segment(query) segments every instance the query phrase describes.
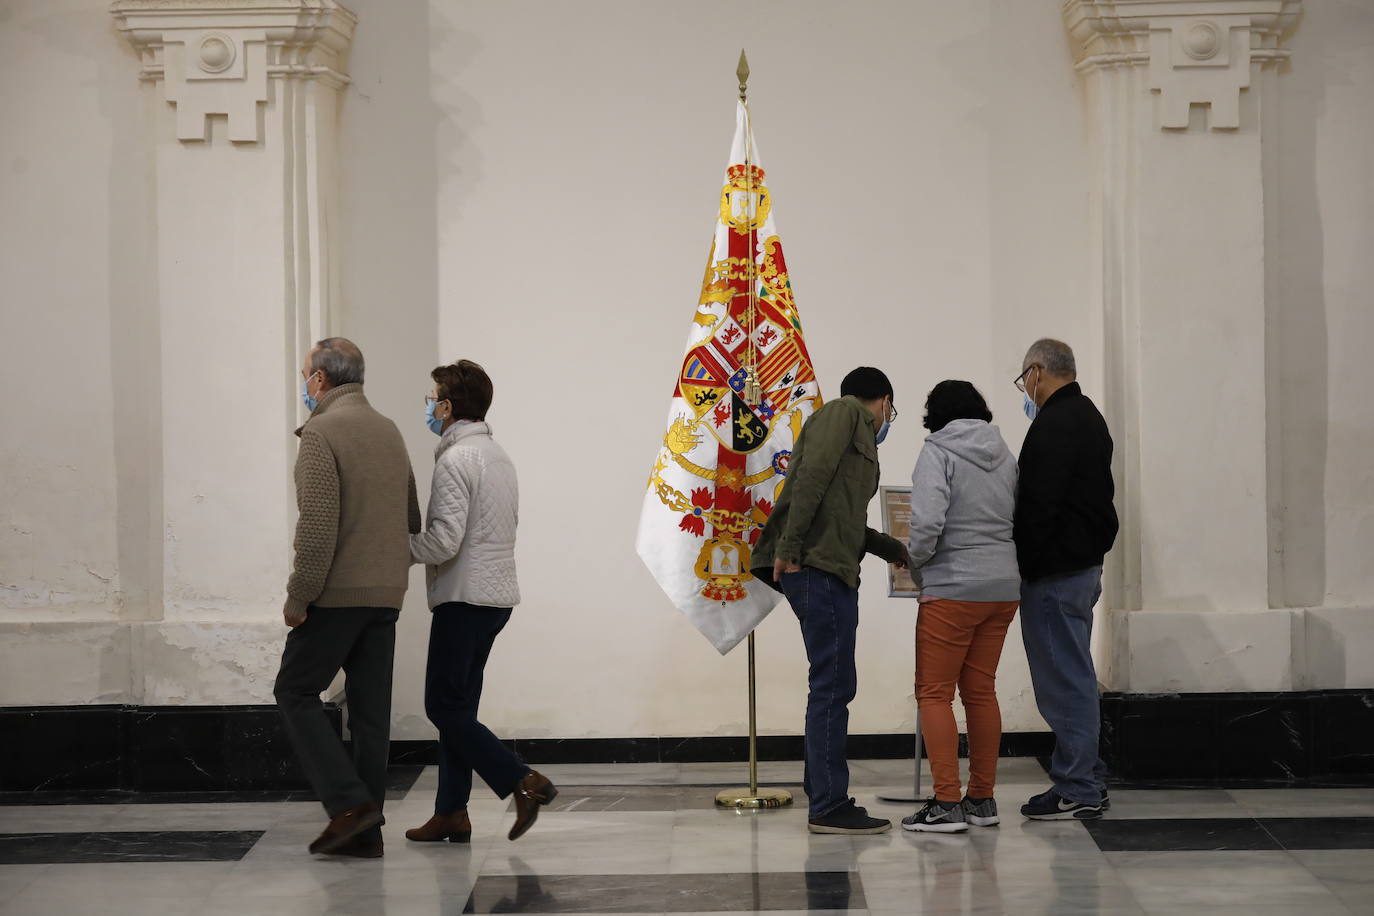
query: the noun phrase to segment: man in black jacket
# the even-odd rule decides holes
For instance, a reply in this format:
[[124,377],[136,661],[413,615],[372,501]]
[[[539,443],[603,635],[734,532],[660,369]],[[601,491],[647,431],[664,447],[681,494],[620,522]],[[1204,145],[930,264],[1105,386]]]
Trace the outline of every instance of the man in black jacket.
[[1118,532],[1111,467],[1113,443],[1103,417],[1077,384],[1074,355],[1067,343],[1043,338],[1030,347],[1015,385],[1025,393],[1026,412],[1033,420],[1020,453],[1014,535],[1021,575],[1021,627],[1038,708],[1057,737],[1050,770],[1053,787],[1022,806],[1022,815],[1034,819],[1100,818],[1104,801],[1103,767],[1098,753],[1099,707],[1097,677],[1090,649],[1093,609],[1101,593],[1102,563]]

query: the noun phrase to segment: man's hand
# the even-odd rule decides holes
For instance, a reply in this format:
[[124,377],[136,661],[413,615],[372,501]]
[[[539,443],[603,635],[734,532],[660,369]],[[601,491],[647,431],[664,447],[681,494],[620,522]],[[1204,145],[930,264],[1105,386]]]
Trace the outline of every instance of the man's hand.
[[901,549],[900,557],[893,564],[899,569],[909,569],[911,564],[909,553],[904,545]]
[[798,562],[785,560],[781,558],[776,558],[773,567],[773,578],[774,582],[779,582],[782,573],[799,572],[801,568]]
[[306,622],[307,616],[307,610],[303,608],[298,610],[294,609],[294,602],[288,598],[283,607],[283,616],[286,627],[294,628]]

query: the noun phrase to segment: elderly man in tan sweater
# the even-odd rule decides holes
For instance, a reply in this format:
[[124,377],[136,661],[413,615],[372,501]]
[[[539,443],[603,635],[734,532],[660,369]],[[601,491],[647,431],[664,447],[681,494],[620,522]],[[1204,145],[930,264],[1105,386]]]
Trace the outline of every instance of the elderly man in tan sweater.
[[[371,407],[363,392],[364,360],[357,346],[344,338],[328,338],[313,346],[302,369],[303,397],[312,415],[297,432],[300,442],[295,474],[299,514],[294,545],[294,561],[283,612],[289,632],[274,692],[297,757],[331,819],[323,833],[308,847],[311,853],[376,857],[383,854],[381,830],[388,753],[395,624],[408,583],[409,535],[421,530],[421,519],[407,451],[396,425]],[[329,723],[319,696],[343,669],[353,750],[351,757]]]

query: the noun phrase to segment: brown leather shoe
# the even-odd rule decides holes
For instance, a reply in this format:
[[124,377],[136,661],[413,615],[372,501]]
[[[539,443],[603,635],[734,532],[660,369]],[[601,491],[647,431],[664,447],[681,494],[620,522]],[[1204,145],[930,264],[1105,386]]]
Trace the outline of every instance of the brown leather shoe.
[[549,804],[557,796],[557,790],[549,779],[532,770],[517,784],[514,793],[517,817],[508,835],[509,840],[514,841],[524,834],[534,823],[537,818],[540,807]]
[[334,851],[333,855],[363,858],[380,858],[384,856],[384,844],[380,827],[375,827],[356,836]]
[[369,801],[334,816],[319,837],[308,846],[309,852],[313,854],[329,854],[334,853],[360,834],[372,828],[381,826],[385,821],[376,803]]
[[439,842],[445,840],[455,843],[470,843],[472,829],[467,810],[463,809],[446,815],[436,814],[420,827],[410,829],[405,832],[406,839],[417,842]]

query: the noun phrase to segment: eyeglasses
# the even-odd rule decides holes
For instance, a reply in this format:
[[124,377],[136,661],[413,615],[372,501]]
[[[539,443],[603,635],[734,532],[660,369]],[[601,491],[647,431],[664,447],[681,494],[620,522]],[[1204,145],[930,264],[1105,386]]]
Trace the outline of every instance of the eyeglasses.
[[898,412],[893,403],[889,402],[889,408],[887,417],[887,421],[889,424],[894,423],[898,416]]
[[1044,368],[1037,364],[1032,364],[1024,369],[1019,375],[1014,378],[1013,383],[1016,388],[1023,393],[1026,392],[1025,381],[1026,375],[1033,369]]

